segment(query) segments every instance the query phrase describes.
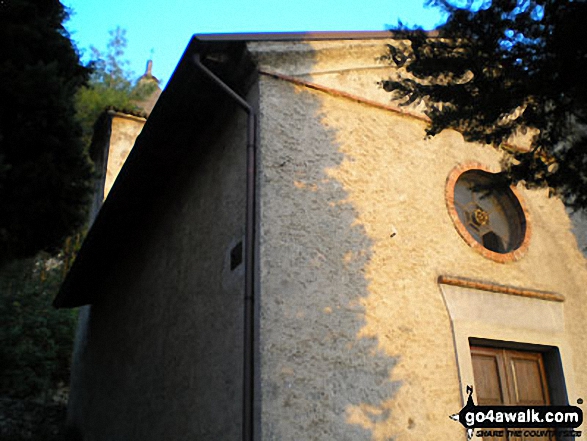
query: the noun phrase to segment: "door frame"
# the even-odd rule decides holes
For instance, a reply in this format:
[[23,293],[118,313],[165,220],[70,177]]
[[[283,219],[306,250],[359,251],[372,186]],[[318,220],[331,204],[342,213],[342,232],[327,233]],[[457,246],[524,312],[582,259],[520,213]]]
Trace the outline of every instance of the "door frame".
[[[551,387],[551,399],[554,404],[573,404],[578,397],[575,387],[571,348],[566,339],[564,317],[564,303],[537,298],[524,297],[472,288],[439,283],[440,288],[451,324],[460,386],[462,405],[467,402],[466,385],[474,385],[474,379],[470,345],[492,346],[545,353],[545,365],[549,374],[547,381],[555,380]],[[475,390],[472,397],[477,401]]]

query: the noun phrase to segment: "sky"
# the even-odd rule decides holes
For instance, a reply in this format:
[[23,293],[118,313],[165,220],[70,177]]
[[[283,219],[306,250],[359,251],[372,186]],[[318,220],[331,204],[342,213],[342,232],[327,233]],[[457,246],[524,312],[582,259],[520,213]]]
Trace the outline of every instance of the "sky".
[[147,60],[153,59],[153,75],[160,80],[162,87],[166,84],[193,34],[200,33],[277,32],[312,31],[350,31],[383,30],[397,23],[398,19],[407,24],[421,26],[429,30],[443,20],[438,10],[425,7],[424,0],[251,0],[244,1],[232,0],[193,1],[189,0],[152,1],[146,0],[61,0],[70,10],[71,17],[65,25],[81,53],[83,62],[89,61],[91,45],[104,52],[109,38],[109,32],[117,27],[125,28],[128,45],[124,56],[130,63],[130,69],[137,77],[144,74]]

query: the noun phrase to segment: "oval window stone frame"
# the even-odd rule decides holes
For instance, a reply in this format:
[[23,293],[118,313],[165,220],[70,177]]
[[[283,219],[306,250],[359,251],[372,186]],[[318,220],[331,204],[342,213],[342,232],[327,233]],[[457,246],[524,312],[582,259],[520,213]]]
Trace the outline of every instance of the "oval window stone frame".
[[523,239],[518,247],[508,252],[501,253],[488,249],[471,234],[461,220],[455,205],[455,188],[459,179],[464,173],[476,170],[490,174],[495,174],[497,173],[481,163],[473,162],[468,162],[454,167],[447,177],[445,192],[445,200],[449,214],[458,233],[469,246],[484,257],[499,263],[508,263],[518,261],[527,253],[532,234],[532,224],[529,212],[526,204],[519,192],[514,186],[510,186],[509,189],[519,204],[525,221],[525,230]]

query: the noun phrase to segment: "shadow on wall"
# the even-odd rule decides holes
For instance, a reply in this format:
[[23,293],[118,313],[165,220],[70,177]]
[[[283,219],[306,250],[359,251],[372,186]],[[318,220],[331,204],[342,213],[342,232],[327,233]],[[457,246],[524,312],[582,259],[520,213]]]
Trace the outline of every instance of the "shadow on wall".
[[280,80],[261,76],[262,165],[261,176],[261,305],[261,339],[264,430],[263,439],[296,440],[303,434],[306,439],[361,440],[389,439],[390,402],[401,386],[400,382],[392,380],[392,372],[399,359],[384,352],[377,338],[362,335],[367,320],[364,299],[368,296],[370,281],[365,271],[373,255],[373,243],[358,220],[358,214],[342,182],[331,173],[349,159],[341,151],[336,130],[325,125],[320,93],[306,90]]

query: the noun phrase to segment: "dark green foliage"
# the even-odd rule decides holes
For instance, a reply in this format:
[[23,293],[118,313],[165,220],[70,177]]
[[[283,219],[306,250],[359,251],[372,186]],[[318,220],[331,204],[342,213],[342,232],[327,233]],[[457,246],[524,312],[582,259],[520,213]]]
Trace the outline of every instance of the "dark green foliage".
[[68,250],[52,258],[44,253],[36,258],[10,262],[0,270],[0,374],[0,439],[8,441],[42,441],[63,440],[65,435],[66,399],[77,311],[69,310],[57,310],[52,307],[52,301],[62,280],[66,267],[70,264],[77,247],[68,240]]
[[3,441],[65,441],[76,438],[67,438],[66,415],[66,407],[65,403],[49,402],[44,403],[12,398],[0,398],[0,439]]
[[4,266],[0,274],[0,359],[0,396],[16,398],[36,398],[53,393],[61,385],[68,385],[71,355],[77,311],[67,310],[57,310],[51,305],[63,278],[65,257],[61,253],[60,258],[39,257],[10,263]]
[[514,182],[524,180],[528,186],[548,186],[556,191],[568,205],[577,208],[587,208],[587,83],[584,78],[587,67],[587,2],[578,0],[497,0],[478,3],[469,2],[467,7],[460,7],[447,0],[432,0],[431,4],[440,7],[450,15],[447,23],[438,29],[438,35],[434,36],[421,30],[398,29],[395,35],[408,41],[401,47],[389,46],[388,58],[392,64],[405,69],[403,77],[382,82],[384,88],[407,103],[422,101],[426,104],[432,122],[427,133],[432,136],[447,128],[459,130],[466,139],[508,149],[507,142],[514,133],[533,133],[531,151],[527,153],[513,153],[505,160],[505,174]]
[[92,175],[92,168],[80,138],[81,130],[75,116],[74,99],[76,92],[88,78],[88,69],[80,65],[78,55],[62,25],[67,13],[58,0],[9,0],[0,3],[0,265],[11,259],[36,255],[39,250],[52,250],[61,245],[66,237],[85,223]]

